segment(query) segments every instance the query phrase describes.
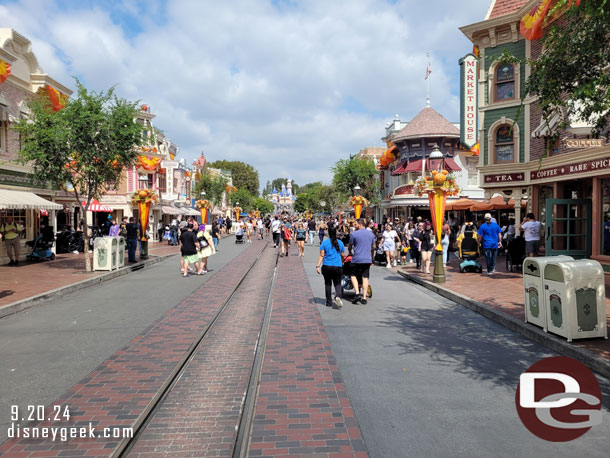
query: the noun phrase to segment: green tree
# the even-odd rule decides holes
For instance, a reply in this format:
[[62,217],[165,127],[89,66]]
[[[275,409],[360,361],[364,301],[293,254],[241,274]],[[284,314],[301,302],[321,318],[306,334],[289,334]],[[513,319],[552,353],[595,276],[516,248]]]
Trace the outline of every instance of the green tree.
[[[135,103],[116,97],[113,89],[103,92],[90,92],[77,80],[77,97],[67,100],[66,107],[54,113],[47,98],[35,97],[27,102],[32,114],[29,119],[21,119],[14,127],[21,137],[20,161],[32,166],[35,179],[59,189],[64,187],[72,193],[84,216],[88,211],[91,201],[102,196],[111,188],[117,189],[123,176],[124,169],[135,162],[138,154],[136,147],[142,143],[142,127],[134,121],[138,113]],[[88,224],[84,217],[85,260],[86,270],[91,271],[91,259],[88,248]]]
[[350,158],[350,159],[340,159],[331,169],[334,173],[333,184],[337,192],[337,200],[341,203],[345,202],[354,193],[353,189],[358,185],[361,189],[361,194],[372,202],[378,202],[380,185],[379,180],[379,175],[374,163],[371,159]]
[[234,206],[238,203],[242,210],[246,212],[250,212],[253,208],[255,196],[252,195],[249,190],[244,188],[241,188],[236,191],[230,194],[230,200],[232,205]]
[[[592,121],[597,134],[607,132],[610,115],[610,40],[608,32],[610,25],[610,3],[606,0],[585,0],[578,6],[574,6],[565,11],[566,19],[558,24],[552,25],[542,40],[545,51],[534,61],[529,62],[532,70],[525,87],[527,94],[538,97],[545,119],[551,119],[557,108],[561,107],[566,115],[562,127],[566,127],[568,116]],[[566,6],[569,0],[559,0],[553,8],[555,10]]]
[[202,171],[200,180],[195,184],[195,197],[200,198],[202,190],[206,193],[205,197],[211,201],[216,206],[220,205],[225,188],[228,181],[220,175],[212,174],[207,167]]
[[232,184],[239,189],[245,188],[254,196],[259,196],[259,175],[257,170],[249,164],[239,161],[218,160],[208,164],[209,167],[225,170],[230,170],[232,174]]
[[305,193],[300,193],[296,198],[294,205],[294,210],[300,213],[302,213],[308,210],[309,204],[309,196]]
[[274,209],[274,207],[272,203],[266,199],[260,197],[256,197],[253,202],[253,206],[255,210],[259,210],[263,215],[272,213]]

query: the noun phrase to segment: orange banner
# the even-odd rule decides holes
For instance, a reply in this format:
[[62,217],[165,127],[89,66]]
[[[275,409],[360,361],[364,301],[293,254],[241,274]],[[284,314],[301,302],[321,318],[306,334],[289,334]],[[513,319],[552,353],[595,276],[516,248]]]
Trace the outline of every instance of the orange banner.
[[150,202],[146,203],[147,202],[141,202],[137,205],[139,206],[139,210],[140,222],[142,230],[141,237],[141,241],[147,241],[146,237],[149,217],[150,207]]
[[202,224],[207,224],[207,220],[208,210],[207,208],[201,208],[200,211],[202,222]]
[[67,96],[51,86],[47,84],[46,88],[54,113],[66,107],[68,97]]
[[435,249],[438,251],[443,251],[441,243],[441,237],[446,200],[446,193],[439,189],[435,192],[429,191],[428,193],[429,203],[431,211],[432,223],[437,240],[437,245]]
[[0,84],[4,82],[9,76],[11,73],[11,64],[1,59],[0,60]]
[[354,205],[355,219],[359,219],[361,215],[362,205]]
[[137,157],[136,167],[144,169],[148,171],[153,171],[160,165],[161,161],[161,157],[157,157],[145,156],[141,155]]

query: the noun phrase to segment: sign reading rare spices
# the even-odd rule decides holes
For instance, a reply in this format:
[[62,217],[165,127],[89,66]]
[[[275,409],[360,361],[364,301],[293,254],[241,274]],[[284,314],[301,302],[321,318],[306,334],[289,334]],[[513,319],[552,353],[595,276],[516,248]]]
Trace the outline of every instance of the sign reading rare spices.
[[557,176],[561,176],[575,174],[598,171],[603,171],[605,172],[610,171],[610,158],[603,158],[583,162],[563,165],[561,165],[554,167],[541,169],[530,172],[530,180],[538,180],[552,178]]
[[478,58],[473,54],[468,54],[459,60],[460,71],[460,141],[463,147],[470,149],[478,143],[478,104],[477,100],[478,70]]

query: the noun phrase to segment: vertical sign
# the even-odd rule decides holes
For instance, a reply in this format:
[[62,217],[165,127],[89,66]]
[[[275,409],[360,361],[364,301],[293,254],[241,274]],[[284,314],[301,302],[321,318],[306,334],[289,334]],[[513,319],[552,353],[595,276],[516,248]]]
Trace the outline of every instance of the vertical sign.
[[470,149],[478,143],[478,102],[477,98],[478,92],[478,60],[476,56],[472,54],[468,54],[459,60],[460,70],[460,140],[463,147]]

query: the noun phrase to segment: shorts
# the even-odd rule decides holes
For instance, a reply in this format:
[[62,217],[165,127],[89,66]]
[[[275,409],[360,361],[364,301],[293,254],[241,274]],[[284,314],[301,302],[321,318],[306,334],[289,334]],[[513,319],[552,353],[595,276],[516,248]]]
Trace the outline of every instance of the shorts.
[[7,253],[8,253],[11,247],[16,252],[21,249],[20,248],[20,241],[19,237],[17,237],[13,239],[4,239],[5,246]]
[[389,242],[385,241],[383,244],[383,247],[384,251],[388,251],[392,252],[395,251],[395,243],[393,242]]
[[351,263],[350,267],[351,275],[357,277],[358,279],[363,278],[369,278],[370,267],[370,263]]
[[184,255],[182,256],[185,262],[192,263],[200,262],[199,261],[200,259],[198,254],[194,254],[192,255]]
[[539,246],[540,242],[539,240],[533,240],[531,241],[526,241],[525,246],[526,244],[526,253],[532,253],[537,254],[539,250]]

